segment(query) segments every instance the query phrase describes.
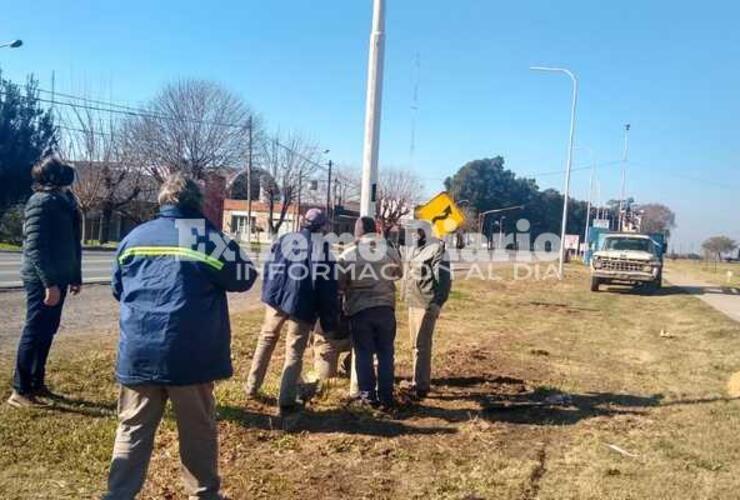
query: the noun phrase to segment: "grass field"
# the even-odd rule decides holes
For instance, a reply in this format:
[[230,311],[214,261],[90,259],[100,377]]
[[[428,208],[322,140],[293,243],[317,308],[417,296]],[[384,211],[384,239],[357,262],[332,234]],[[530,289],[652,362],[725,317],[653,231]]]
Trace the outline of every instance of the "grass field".
[[665,264],[669,270],[688,274],[709,283],[724,286],[729,286],[740,287],[740,263],[712,262],[683,259],[675,260],[675,261],[668,259]]
[[[271,405],[245,401],[241,385],[249,365],[261,314],[246,314],[233,318],[235,378],[218,385],[221,466],[225,492],[232,498],[330,498],[519,499],[736,498],[740,487],[740,440],[740,401],[728,397],[728,379],[740,369],[740,327],[696,299],[670,287],[651,297],[617,289],[598,293],[588,292],[586,269],[574,263],[566,281],[456,280],[450,301],[443,311],[435,340],[434,389],[429,398],[416,404],[405,400],[396,416],[386,416],[344,405],[345,380],[330,383],[311,400],[302,418],[283,430]],[[54,352],[49,368],[51,386],[71,398],[53,411],[19,411],[0,407],[0,498],[91,498],[103,490],[115,427],[114,408],[116,389],[112,375],[113,347],[105,344],[72,354],[63,348]],[[183,498],[178,469],[176,429],[169,416],[160,429],[143,498]],[[405,315],[401,313],[397,343],[397,377],[407,378],[410,370]],[[272,364],[266,390],[274,395],[282,356],[280,352]],[[10,373],[10,359],[0,367],[7,381]]]

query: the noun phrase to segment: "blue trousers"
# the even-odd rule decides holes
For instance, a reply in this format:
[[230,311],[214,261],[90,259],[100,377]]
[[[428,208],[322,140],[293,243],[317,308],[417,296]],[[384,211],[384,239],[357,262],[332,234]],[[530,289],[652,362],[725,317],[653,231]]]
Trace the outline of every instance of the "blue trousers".
[[14,389],[20,394],[28,394],[43,387],[45,383],[45,366],[54,336],[59,327],[64,302],[66,295],[66,286],[59,286],[62,292],[60,302],[55,306],[51,307],[44,305],[45,289],[41,283],[25,282],[24,286],[26,291],[26,322],[19,341],[13,385]]
[[[350,329],[353,348],[356,356],[356,365],[359,391],[361,398],[371,401],[379,401],[385,404],[393,404],[394,364],[394,343],[396,331],[395,309],[386,306],[366,309],[359,312],[350,318]],[[378,362],[377,377],[375,372],[374,361],[375,356]]]

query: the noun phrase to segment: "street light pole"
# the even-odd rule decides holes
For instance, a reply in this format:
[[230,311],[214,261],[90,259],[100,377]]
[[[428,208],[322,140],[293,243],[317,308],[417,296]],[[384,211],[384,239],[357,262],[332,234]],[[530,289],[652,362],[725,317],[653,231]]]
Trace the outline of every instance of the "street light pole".
[[18,39],[9,42],[3,43],[0,44],[0,48],[6,48],[4,47],[13,48],[17,48],[23,45],[23,44],[22,40]]
[[374,216],[377,193],[378,161],[380,126],[382,102],[382,90],[385,36],[385,0],[374,0],[373,22],[370,40],[368,70],[364,145],[360,212],[362,216]]
[[[517,205],[499,209],[495,209],[482,212],[478,214],[478,229],[481,235],[486,236],[483,232],[484,228],[485,219],[487,215],[495,213],[499,213],[514,210],[523,209],[525,205]],[[487,239],[489,247],[489,250],[492,243],[492,230]]]
[[589,187],[588,199],[585,223],[584,237],[583,241],[585,250],[587,243],[589,231],[589,227],[592,204],[593,192],[594,187],[595,165],[596,167],[594,151],[592,149],[585,146],[579,146],[580,149],[584,149],[590,153],[591,157],[591,163],[592,165],[590,174]]
[[626,170],[628,155],[628,136],[631,125],[626,123],[625,127],[623,160],[622,165],[621,180],[621,184],[619,218],[619,225],[618,230],[623,232],[625,219],[624,214],[626,207]]
[[572,82],[572,100],[570,124],[569,141],[565,182],[561,236],[558,273],[560,281],[564,276],[565,241],[568,209],[568,204],[574,144],[576,115],[578,88],[578,81],[575,75],[569,70],[565,68],[541,67],[536,66],[529,69],[540,71],[559,72],[568,75]]

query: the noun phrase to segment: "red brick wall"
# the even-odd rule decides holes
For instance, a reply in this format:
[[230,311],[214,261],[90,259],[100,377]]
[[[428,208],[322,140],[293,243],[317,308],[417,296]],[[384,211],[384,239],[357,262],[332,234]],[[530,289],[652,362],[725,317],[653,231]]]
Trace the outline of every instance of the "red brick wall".
[[204,215],[214,226],[220,230],[222,229],[225,196],[226,192],[226,181],[223,176],[216,174],[210,174],[205,182],[204,191]]

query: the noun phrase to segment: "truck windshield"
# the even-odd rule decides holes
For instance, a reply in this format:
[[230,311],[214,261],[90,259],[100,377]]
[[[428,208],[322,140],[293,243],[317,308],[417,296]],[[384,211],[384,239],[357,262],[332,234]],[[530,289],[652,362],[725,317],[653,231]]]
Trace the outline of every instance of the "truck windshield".
[[638,251],[648,252],[653,253],[653,244],[650,239],[634,238],[606,238],[604,245],[604,250]]

